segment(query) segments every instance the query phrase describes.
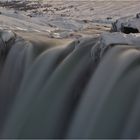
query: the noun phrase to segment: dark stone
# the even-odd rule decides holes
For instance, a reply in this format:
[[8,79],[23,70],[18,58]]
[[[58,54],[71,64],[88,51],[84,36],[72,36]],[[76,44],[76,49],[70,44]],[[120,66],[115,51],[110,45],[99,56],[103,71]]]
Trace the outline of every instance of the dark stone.
[[126,34],[135,33],[139,33],[138,29],[130,27],[122,27],[122,32]]
[[136,18],[140,18],[140,13],[137,13],[136,16]]

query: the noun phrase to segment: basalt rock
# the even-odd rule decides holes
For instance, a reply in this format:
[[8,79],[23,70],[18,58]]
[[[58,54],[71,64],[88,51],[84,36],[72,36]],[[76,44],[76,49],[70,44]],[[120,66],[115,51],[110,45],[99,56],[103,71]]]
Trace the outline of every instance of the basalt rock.
[[136,17],[131,16],[129,17],[119,18],[121,19],[115,20],[117,21],[113,23],[112,26],[111,32],[122,32],[126,34],[135,33],[140,33],[140,14],[137,14]]

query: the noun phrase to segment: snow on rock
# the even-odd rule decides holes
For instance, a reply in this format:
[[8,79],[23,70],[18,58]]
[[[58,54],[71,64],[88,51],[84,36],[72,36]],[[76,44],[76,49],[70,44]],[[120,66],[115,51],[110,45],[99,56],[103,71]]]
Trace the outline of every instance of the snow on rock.
[[0,30],[0,56],[1,60],[5,57],[10,48],[15,40],[16,36],[17,35],[13,32],[9,30],[9,31],[4,30]]
[[102,33],[100,37],[100,42],[101,46],[108,47],[106,46],[113,45],[118,45],[116,44],[125,45],[129,45],[140,46],[140,33],[136,34],[126,34],[119,32],[110,33],[108,32],[104,32],[106,33]]
[[1,30],[3,31],[0,31],[1,32],[0,37],[3,42],[6,43],[11,40],[15,38],[15,33],[11,31]]
[[137,17],[131,16],[130,16],[118,19],[117,21],[112,24],[112,28],[111,31],[116,32],[122,32],[127,34],[132,33],[139,33],[140,31],[140,13],[135,16]]
[[[140,33],[136,34],[125,34],[121,32],[115,32],[111,33],[109,32],[105,32],[101,34],[98,41],[95,46],[91,52],[91,54],[93,57],[93,58],[97,59],[98,57],[101,58],[109,47],[116,45],[126,45],[135,46],[139,48],[140,46]],[[98,52],[98,55],[96,55],[96,52]]]

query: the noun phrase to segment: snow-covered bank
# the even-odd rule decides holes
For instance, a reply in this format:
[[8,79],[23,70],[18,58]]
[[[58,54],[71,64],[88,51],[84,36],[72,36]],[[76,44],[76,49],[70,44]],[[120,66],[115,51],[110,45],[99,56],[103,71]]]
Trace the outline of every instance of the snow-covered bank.
[[9,3],[4,1],[0,0],[1,5],[0,12],[1,12],[0,17],[0,29],[10,29],[16,31],[20,30],[26,32],[41,32],[46,33],[47,37],[62,38],[75,38],[83,36],[99,35],[102,32],[110,30],[111,24],[113,22],[120,17],[124,17],[130,15],[134,15],[139,12],[140,2],[138,1],[110,1],[68,1],[70,0],[62,1],[49,1],[51,0],[39,2],[35,1],[20,1],[15,2],[11,1]]
[[[2,12],[2,14],[0,16],[0,28],[3,29],[10,29],[15,31],[19,30],[29,32],[41,32],[46,33],[46,35],[51,37],[60,38],[74,37],[79,36],[79,37],[84,35],[84,31],[90,29],[95,29],[96,32],[98,26],[99,25],[91,22],[84,23],[86,22],[80,20],[68,19],[63,17],[55,16],[50,17],[46,15],[42,16],[32,17],[31,19],[29,16],[28,17],[26,12],[17,11],[19,12],[15,13],[15,11],[11,9],[8,10],[3,8],[0,8],[0,9]],[[99,31],[109,30],[110,26],[111,25],[107,25],[106,28],[103,28]],[[82,32],[83,30],[83,34]]]

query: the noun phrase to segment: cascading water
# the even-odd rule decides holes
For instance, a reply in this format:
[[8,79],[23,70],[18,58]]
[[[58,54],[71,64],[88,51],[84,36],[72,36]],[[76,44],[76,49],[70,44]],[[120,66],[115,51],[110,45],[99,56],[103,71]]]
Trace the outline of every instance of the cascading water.
[[[140,114],[139,108],[140,86],[139,87],[140,79],[139,73],[140,71],[140,49],[139,35],[125,35],[122,33],[106,33],[97,38],[92,38],[80,39],[71,43],[67,46],[66,43],[56,46],[50,43],[41,45],[30,41],[11,33],[1,31],[1,34],[5,34],[5,38],[1,36],[0,39],[0,116],[0,138],[81,138],[138,138],[140,130],[139,118]],[[54,44],[57,44],[56,39]],[[109,37],[112,40],[108,40]]]

